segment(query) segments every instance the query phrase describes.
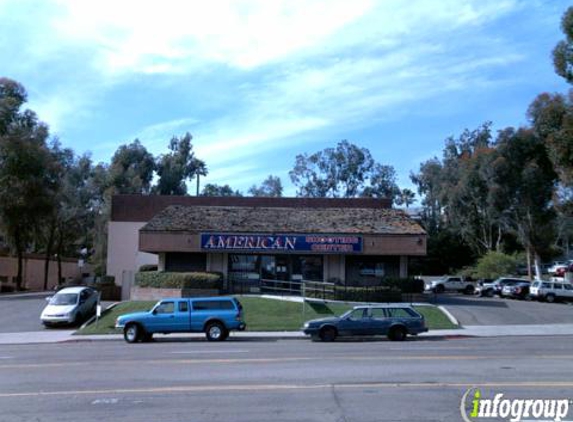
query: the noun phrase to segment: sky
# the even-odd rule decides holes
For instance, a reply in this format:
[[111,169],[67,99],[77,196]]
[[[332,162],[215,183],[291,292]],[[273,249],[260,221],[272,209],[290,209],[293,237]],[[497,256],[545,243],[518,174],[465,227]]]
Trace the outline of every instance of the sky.
[[29,94],[28,106],[50,127],[50,133],[79,154],[89,152],[95,162],[109,162],[117,148],[137,138],[154,155],[166,153],[170,137],[192,133],[195,155],[207,163],[209,174],[201,183],[227,184],[245,193],[252,184],[259,184],[270,174],[281,177],[287,197],[297,193],[289,178],[297,154],[313,153],[346,140],[369,149],[376,161],[395,167],[400,188],[413,188],[409,176],[426,160],[440,155],[446,138],[491,120],[494,129],[527,124],[526,109],[540,92],[565,92],[569,86],[554,73],[550,51],[563,36],[559,21],[570,2],[557,0],[266,0],[154,1],[0,0],[0,74],[23,83]]

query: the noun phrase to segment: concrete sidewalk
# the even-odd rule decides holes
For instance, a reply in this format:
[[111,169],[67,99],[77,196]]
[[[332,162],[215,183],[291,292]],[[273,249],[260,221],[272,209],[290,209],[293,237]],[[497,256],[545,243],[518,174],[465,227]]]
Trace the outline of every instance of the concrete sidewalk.
[[[552,324],[550,325],[517,325],[495,326],[467,326],[459,329],[441,330],[435,330],[419,335],[420,338],[481,337],[531,336],[573,335],[573,324]],[[74,335],[74,330],[46,330],[37,332],[15,333],[0,333],[0,345],[10,345],[44,343],[88,342],[93,341],[123,341],[123,336],[119,334],[103,335]],[[250,339],[301,339],[308,338],[301,332],[296,331],[280,332],[247,332],[235,332],[231,334],[231,338]],[[175,340],[180,339],[204,338],[204,333],[191,333],[187,334],[155,335],[157,339],[168,338]]]

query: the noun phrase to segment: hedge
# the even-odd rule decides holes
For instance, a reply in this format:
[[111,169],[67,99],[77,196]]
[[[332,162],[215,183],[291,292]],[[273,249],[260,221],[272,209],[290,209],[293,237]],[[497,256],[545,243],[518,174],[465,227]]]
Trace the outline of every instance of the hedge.
[[158,271],[158,265],[154,264],[144,264],[139,267],[139,272],[143,272]]
[[213,289],[221,289],[223,286],[223,279],[222,274],[218,273],[202,272],[189,272],[185,273],[173,272],[139,272],[135,274],[135,285],[139,287],[162,288],[174,288]]
[[402,299],[402,294],[407,294],[422,293],[424,289],[424,284],[423,280],[413,279],[384,279],[379,285],[373,286],[347,286],[338,284],[330,288],[326,287],[323,291],[318,290],[308,290],[305,296],[310,297],[348,301],[365,302],[400,302]]

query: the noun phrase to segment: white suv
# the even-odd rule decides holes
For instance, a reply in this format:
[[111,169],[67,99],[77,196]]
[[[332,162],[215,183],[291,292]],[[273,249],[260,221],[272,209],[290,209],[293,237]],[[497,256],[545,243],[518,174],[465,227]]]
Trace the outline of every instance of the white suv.
[[565,282],[534,281],[530,288],[530,296],[535,299],[544,300],[551,303],[557,300],[573,300],[573,285],[569,283]]

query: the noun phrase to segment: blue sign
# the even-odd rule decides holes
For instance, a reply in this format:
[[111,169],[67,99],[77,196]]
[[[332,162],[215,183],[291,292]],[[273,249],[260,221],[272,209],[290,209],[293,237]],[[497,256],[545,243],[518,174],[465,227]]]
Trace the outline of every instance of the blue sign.
[[256,252],[310,252],[327,254],[358,253],[362,252],[362,239],[360,236],[344,235],[288,235],[280,234],[276,235],[260,234],[226,234],[213,233],[209,234],[201,234],[201,250],[230,250],[235,251],[240,250]]

